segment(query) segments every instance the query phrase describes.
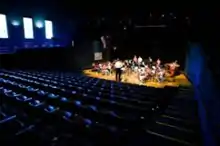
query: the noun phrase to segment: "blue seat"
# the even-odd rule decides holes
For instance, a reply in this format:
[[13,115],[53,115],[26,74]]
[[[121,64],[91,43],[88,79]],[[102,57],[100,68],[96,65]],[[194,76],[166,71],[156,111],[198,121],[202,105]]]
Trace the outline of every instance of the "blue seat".
[[30,102],[29,101],[29,105],[36,107],[42,105],[44,103],[39,100],[34,100]]
[[30,97],[28,97],[24,95],[19,95],[21,96],[17,96],[16,99],[20,101],[26,102],[32,100],[32,98]]
[[56,111],[57,110],[59,109],[51,105],[49,105],[45,108],[44,109],[45,111],[49,113],[52,113]]
[[81,106],[81,101],[74,101],[75,105],[80,106]]
[[29,86],[25,88],[27,89],[27,91],[31,92],[35,92],[39,90],[40,89],[33,88]]
[[47,93],[47,92],[43,90],[40,90],[36,93],[41,96],[45,96]]
[[47,95],[49,96],[48,97],[52,99],[56,99],[59,98],[59,95],[53,94],[55,93],[51,93]]

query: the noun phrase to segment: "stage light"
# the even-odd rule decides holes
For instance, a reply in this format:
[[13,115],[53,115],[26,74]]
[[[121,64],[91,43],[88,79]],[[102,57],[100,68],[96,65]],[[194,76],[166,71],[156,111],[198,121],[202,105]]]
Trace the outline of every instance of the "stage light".
[[7,24],[6,15],[2,14],[0,14],[0,38],[4,39],[7,38],[8,38],[8,33]]
[[11,22],[13,26],[19,26],[20,24],[20,22],[16,20],[12,20],[12,22]]
[[45,31],[46,39],[52,39],[53,37],[53,26],[52,21],[45,20]]
[[32,18],[23,18],[24,29],[24,33],[25,39],[34,39],[33,25],[33,21]]
[[164,17],[164,14],[162,14],[161,17]]
[[36,21],[35,24],[36,27],[39,28],[43,28],[43,22],[41,21]]

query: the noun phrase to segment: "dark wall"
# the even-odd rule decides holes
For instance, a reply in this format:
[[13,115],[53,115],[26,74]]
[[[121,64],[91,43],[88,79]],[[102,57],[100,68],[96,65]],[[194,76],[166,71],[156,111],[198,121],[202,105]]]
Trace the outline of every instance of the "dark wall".
[[54,70],[76,70],[81,69],[92,64],[93,58],[93,54],[92,43],[88,41],[89,42],[85,42],[81,45],[76,45],[73,49],[72,47],[58,48],[48,48],[25,50],[21,50],[16,53],[12,54],[8,54],[2,55],[0,57],[0,63],[1,67],[6,68],[10,68],[29,69],[33,69]]
[[166,63],[171,62],[177,60],[181,66],[182,67],[184,67],[186,52],[185,52],[187,44],[187,40],[184,35],[184,33],[180,33],[177,29],[165,28],[135,28],[131,30],[127,30],[130,32],[124,32],[124,35],[118,35],[117,39],[116,44],[118,44],[118,48],[115,52],[119,58],[126,59],[133,58],[134,55],[140,56],[143,58],[147,58],[150,56],[155,60],[159,58],[164,62]]
[[67,52],[71,50],[68,49],[67,51],[67,48],[55,48],[48,49],[46,48],[42,48],[41,50],[37,49],[29,49],[17,51],[17,53],[13,54],[11,54],[1,55],[1,65],[2,67],[11,68],[15,68],[34,69],[52,69],[56,67],[57,68],[61,69],[65,68],[65,61],[64,59]]

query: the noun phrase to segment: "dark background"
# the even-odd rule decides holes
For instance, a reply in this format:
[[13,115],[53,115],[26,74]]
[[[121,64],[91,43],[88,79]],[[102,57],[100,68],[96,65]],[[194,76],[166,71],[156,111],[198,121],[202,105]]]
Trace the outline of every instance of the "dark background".
[[[55,33],[57,37],[56,39],[62,41],[64,40],[68,42],[63,47],[53,49],[33,48],[28,50],[20,48],[15,54],[5,55],[1,55],[1,66],[8,67],[14,67],[46,69],[74,70],[86,67],[92,64],[93,60],[94,46],[92,45],[94,41],[100,41],[101,35],[110,36],[109,45],[111,56],[123,59],[128,59],[136,55],[146,58],[150,56],[154,59],[160,58],[162,61],[167,62],[178,60],[182,67],[184,67],[186,52],[187,47],[188,49],[188,43],[193,37],[197,39],[192,31],[192,22],[196,14],[192,12],[159,10],[143,9],[138,7],[131,9],[118,6],[118,8],[112,7],[95,6],[95,4],[91,5],[91,7],[80,4],[71,4],[67,2],[49,1],[42,6],[38,1],[22,2],[27,4],[22,6],[21,2],[13,2],[14,5],[9,5],[9,0],[5,5],[1,5],[0,10],[6,15],[15,13],[21,17],[26,16],[34,16],[40,14],[44,14],[45,18],[50,18],[54,23],[54,27],[59,29]],[[162,25],[166,25],[166,28],[136,28],[137,25]],[[75,46],[71,48],[71,44],[70,40],[74,40]],[[11,39],[9,43],[11,45],[15,39]],[[113,51],[113,46],[117,46],[117,50]],[[162,14],[164,14],[165,18],[160,18]],[[99,51],[103,50],[100,46]],[[175,15],[176,19],[172,19]],[[189,16],[189,20],[185,19]],[[125,26],[127,30],[123,30]],[[22,39],[20,42],[25,40]]]
[[[1,55],[1,66],[10,67],[24,67],[34,68],[35,64],[38,68],[49,69],[59,69],[72,70],[82,68],[91,64],[93,60],[93,51],[94,49],[92,45],[95,40],[100,41],[100,36],[104,35],[108,35],[112,38],[110,46],[112,56],[116,56],[125,59],[131,58],[135,54],[140,55],[144,58],[151,56],[155,59],[159,58],[163,61],[167,62],[175,60],[179,60],[182,67],[184,67],[186,51],[189,47],[189,42],[199,42],[211,62],[219,62],[217,49],[219,45],[218,41],[219,31],[218,11],[206,9],[207,10],[200,10],[188,8],[185,10],[177,8],[172,10],[149,7],[136,4],[132,5],[127,4],[126,7],[121,4],[115,5],[111,3],[106,4],[100,3],[100,6],[95,2],[84,4],[84,2],[76,3],[78,2],[58,1],[52,1],[42,2],[34,0],[29,1],[25,0],[18,1],[8,1],[2,1],[0,8],[0,12],[9,16],[15,14],[21,17],[26,16],[35,16],[40,14],[54,22],[55,27],[59,28],[57,32],[58,40],[64,40],[67,42],[62,48],[50,49],[41,49],[23,50],[17,51],[17,54],[9,55]],[[167,28],[135,28],[136,25],[159,25],[161,24],[165,24]],[[75,45],[73,49],[70,45],[70,40],[75,40]],[[169,15],[171,12],[177,19],[173,20]],[[209,63],[209,67],[215,70],[213,63]],[[112,46],[117,46],[116,52],[112,51]],[[163,14],[165,14],[165,19],[158,19]],[[190,20],[185,20],[187,16]],[[126,30],[122,29],[126,26]],[[10,41],[9,46],[12,44]]]

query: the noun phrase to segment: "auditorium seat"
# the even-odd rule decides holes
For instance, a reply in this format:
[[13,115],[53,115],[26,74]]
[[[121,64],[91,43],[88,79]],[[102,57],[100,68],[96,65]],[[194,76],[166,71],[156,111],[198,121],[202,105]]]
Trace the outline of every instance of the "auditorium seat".
[[4,135],[4,140],[10,143],[9,139],[13,139],[22,143],[31,138],[35,139],[37,145],[52,144],[60,145],[64,144],[93,145],[111,145],[115,144],[128,145],[142,145],[146,144],[155,145],[153,144],[162,145],[166,144],[173,145],[178,145],[197,144],[199,135],[199,129],[194,127],[199,126],[195,110],[196,106],[195,102],[180,96],[192,96],[183,94],[183,89],[167,87],[160,89],[120,83],[93,78],[74,73],[68,73],[41,71],[9,70],[0,70],[0,95],[3,102],[0,112],[3,118],[0,122],[3,132],[12,127],[8,135]]

